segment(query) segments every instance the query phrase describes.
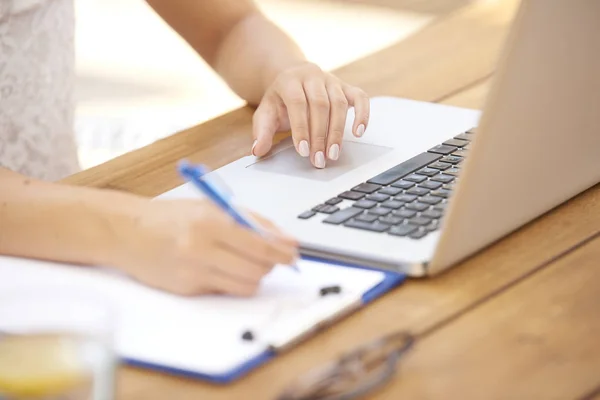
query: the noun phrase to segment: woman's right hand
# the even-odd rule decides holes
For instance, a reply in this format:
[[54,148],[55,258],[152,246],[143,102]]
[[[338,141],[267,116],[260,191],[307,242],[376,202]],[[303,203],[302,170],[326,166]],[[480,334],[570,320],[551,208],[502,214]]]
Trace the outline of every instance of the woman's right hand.
[[257,215],[253,215],[273,236],[266,238],[236,223],[232,218],[207,200],[156,200],[149,201],[140,211],[131,233],[125,239],[125,254],[121,255],[119,263],[124,271],[144,284],[176,294],[188,296],[217,293],[239,296],[250,296],[256,292],[262,279],[275,265],[294,263],[297,257],[297,246],[294,240],[286,236],[269,222]]

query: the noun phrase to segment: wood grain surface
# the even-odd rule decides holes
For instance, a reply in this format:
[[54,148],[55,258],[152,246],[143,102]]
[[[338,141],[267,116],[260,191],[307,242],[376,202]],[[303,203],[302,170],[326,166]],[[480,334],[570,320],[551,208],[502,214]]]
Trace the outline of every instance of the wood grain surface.
[[377,398],[412,399],[531,399],[558,400],[580,398],[595,390],[600,382],[600,347],[597,342],[600,335],[600,319],[597,314],[600,303],[600,232],[595,236],[538,273],[524,277],[519,283],[481,304],[459,320],[419,341],[413,353],[405,359],[398,377],[399,383],[382,392]]

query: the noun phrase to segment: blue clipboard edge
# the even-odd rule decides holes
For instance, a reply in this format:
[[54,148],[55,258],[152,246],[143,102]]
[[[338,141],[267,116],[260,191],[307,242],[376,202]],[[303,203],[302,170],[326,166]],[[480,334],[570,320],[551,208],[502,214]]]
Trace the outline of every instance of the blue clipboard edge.
[[363,294],[363,305],[365,305],[376,299],[395,287],[403,283],[406,278],[405,274],[397,272],[392,272],[378,268],[330,260],[312,256],[301,256],[304,260],[319,262],[346,267],[371,270],[381,272],[385,274],[384,280],[379,284]]
[[[159,372],[182,377],[202,380],[214,384],[229,384],[241,378],[260,366],[275,358],[276,354],[274,350],[270,349],[227,372],[222,374],[210,375],[202,373],[170,367],[128,358],[123,358],[122,362],[130,366],[153,370]],[[368,304],[404,282],[407,279],[405,274],[386,271],[376,268],[326,260],[315,257],[302,256],[303,259],[310,261],[322,262],[333,265],[337,265],[345,267],[367,269],[385,273],[385,278],[379,284],[363,294],[362,299],[363,305],[355,310],[354,312]]]
[[274,358],[277,354],[272,350],[267,350],[256,357],[249,360],[224,374],[210,375],[193,371],[169,367],[158,364],[150,363],[126,358],[122,360],[126,365],[153,370],[157,372],[161,372],[185,378],[190,378],[202,380],[209,383],[220,384],[226,384],[231,383],[246,375],[253,370]]

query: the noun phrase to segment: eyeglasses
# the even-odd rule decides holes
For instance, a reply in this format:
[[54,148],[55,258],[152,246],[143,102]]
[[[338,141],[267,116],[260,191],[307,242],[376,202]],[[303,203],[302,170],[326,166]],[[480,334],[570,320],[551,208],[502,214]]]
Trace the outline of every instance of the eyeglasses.
[[277,400],[347,400],[359,398],[388,382],[396,371],[399,359],[411,348],[414,342],[414,337],[406,332],[399,332],[366,344],[344,355],[334,362],[310,371],[287,387]]

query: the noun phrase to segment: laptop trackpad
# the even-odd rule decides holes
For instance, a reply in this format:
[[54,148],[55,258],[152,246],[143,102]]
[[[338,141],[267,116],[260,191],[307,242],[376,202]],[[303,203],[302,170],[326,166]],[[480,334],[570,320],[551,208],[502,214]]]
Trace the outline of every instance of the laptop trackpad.
[[309,159],[300,156],[292,145],[284,149],[253,163],[246,167],[257,169],[263,172],[273,173],[321,181],[330,181],[363,165],[393,150],[393,148],[358,142],[344,141],[340,156],[337,161],[327,160],[326,168],[322,169],[318,169],[312,166]]

